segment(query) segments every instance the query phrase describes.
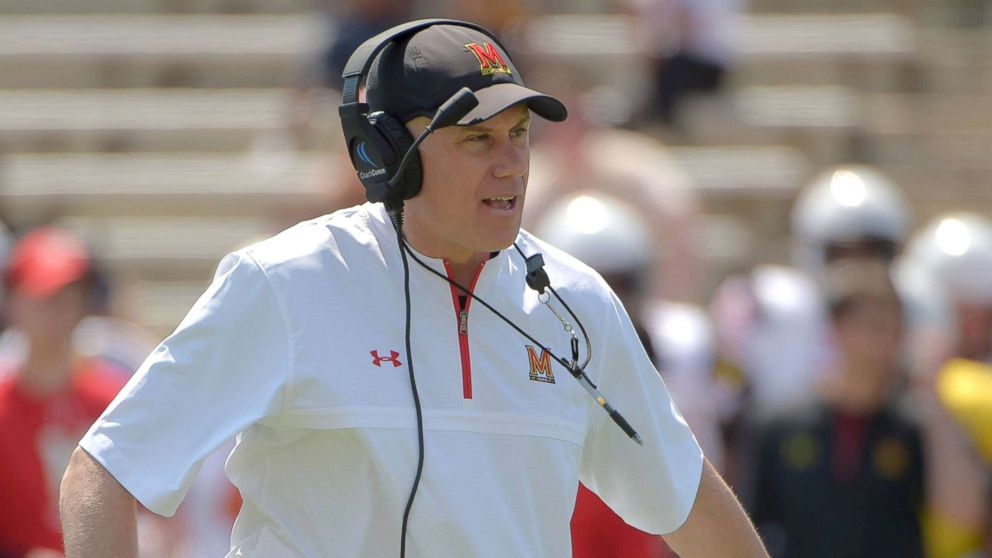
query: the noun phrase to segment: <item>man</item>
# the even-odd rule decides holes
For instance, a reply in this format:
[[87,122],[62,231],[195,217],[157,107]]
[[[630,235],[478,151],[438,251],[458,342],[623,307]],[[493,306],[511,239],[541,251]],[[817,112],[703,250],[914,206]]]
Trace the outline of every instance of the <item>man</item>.
[[828,265],[823,282],[838,354],[835,368],[817,384],[817,400],[797,405],[762,426],[754,456],[754,517],[766,538],[773,555],[785,558],[851,558],[920,557],[924,555],[919,513],[925,506],[923,452],[920,429],[898,402],[900,375],[899,360],[903,337],[903,306],[882,262],[863,259],[840,259]]
[[[429,115],[464,86],[473,90],[480,103],[453,127],[440,129],[420,146],[422,191],[407,200],[400,230],[408,247],[401,252],[391,217],[379,204],[365,204],[310,221],[225,258],[211,287],[81,442],[63,481],[63,521],[68,557],[136,555],[133,512],[135,498],[157,513],[172,514],[202,459],[228,437],[239,435],[226,469],[244,498],[228,556],[393,556],[409,550],[415,556],[567,556],[569,520],[579,477],[632,523],[656,533],[670,533],[669,542],[685,556],[766,556],[758,538],[730,491],[705,460],[644,353],[621,306],[597,276],[576,261],[519,230],[528,170],[530,111],[555,121],[565,118],[563,105],[526,87],[497,40],[467,23],[426,25],[394,38],[380,36],[365,44],[386,43],[368,71],[367,96],[371,110],[383,110],[418,135]],[[484,300],[543,343],[560,350],[571,341],[561,323],[526,285],[524,263],[512,245],[514,241],[530,252],[543,251],[553,287],[596,332],[589,373],[644,438],[643,447],[633,443],[552,359],[482,306]],[[349,142],[355,160],[376,162],[363,142]],[[359,170],[364,179],[384,174],[377,170]],[[404,272],[408,257],[422,263]],[[466,286],[462,295],[444,277]]]
[[62,546],[58,510],[58,492],[59,482],[79,438],[113,398],[123,383],[118,372],[99,359],[81,357],[73,346],[73,334],[77,326],[92,310],[91,282],[93,275],[89,257],[81,242],[65,231],[52,227],[43,227],[26,234],[14,246],[4,277],[4,313],[7,323],[25,339],[27,347],[23,360],[9,370],[0,369],[0,500],[0,554],[3,558],[27,556],[61,555]]

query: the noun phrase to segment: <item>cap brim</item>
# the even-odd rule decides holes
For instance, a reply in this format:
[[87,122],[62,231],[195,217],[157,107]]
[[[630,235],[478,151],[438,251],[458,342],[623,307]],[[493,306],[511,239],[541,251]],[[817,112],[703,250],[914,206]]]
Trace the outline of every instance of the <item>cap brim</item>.
[[521,102],[525,102],[531,111],[545,119],[556,122],[564,121],[567,117],[567,111],[563,103],[551,96],[522,86],[515,83],[500,83],[474,91],[480,103],[456,124],[460,126],[473,125],[491,118],[510,107]]

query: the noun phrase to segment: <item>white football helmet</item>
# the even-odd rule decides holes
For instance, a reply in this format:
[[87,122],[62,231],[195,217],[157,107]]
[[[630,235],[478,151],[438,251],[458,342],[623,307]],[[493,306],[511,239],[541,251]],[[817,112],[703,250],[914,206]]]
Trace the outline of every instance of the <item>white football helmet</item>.
[[968,213],[954,213],[938,216],[912,238],[907,248],[907,255],[916,263],[929,271],[936,279],[942,283],[955,300],[970,304],[992,306],[992,220],[979,215]]
[[639,212],[632,206],[614,197],[599,192],[585,191],[570,195],[557,201],[546,211],[535,229],[537,236],[572,255],[604,275],[617,274],[640,273],[648,268],[652,262],[655,250],[651,247],[651,229]]
[[818,175],[801,193],[795,204],[791,215],[795,265],[818,277],[826,261],[826,251],[829,246],[847,241],[869,238],[892,242],[896,247],[901,245],[907,233],[910,219],[908,207],[904,195],[893,182],[877,170],[865,166],[847,165],[829,169]]

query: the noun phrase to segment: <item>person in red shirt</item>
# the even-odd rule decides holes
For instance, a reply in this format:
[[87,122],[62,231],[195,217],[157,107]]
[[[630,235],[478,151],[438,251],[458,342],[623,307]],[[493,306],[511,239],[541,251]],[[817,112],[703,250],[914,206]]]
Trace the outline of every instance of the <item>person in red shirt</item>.
[[0,539],[0,558],[13,558],[62,555],[62,539],[58,508],[58,486],[71,454],[78,441],[116,394],[122,384],[122,376],[100,360],[79,358],[73,350],[72,335],[78,323],[92,311],[93,269],[89,256],[82,243],[66,231],[52,227],[43,227],[28,233],[15,244],[4,276],[5,287],[4,314],[6,323],[23,335],[29,347],[23,361],[13,370],[0,375]]

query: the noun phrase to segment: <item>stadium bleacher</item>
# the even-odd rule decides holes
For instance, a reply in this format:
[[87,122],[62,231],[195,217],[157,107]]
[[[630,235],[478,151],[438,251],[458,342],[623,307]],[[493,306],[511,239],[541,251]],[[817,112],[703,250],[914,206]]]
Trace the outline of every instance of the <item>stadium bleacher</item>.
[[[275,170],[254,164],[250,152],[260,138],[281,133],[287,109],[286,91],[328,32],[303,0],[95,0],[7,0],[0,9],[0,215],[16,229],[51,217],[82,234],[122,278],[124,296],[142,302],[134,306],[138,321],[160,333],[170,330],[204,285],[221,254],[271,231],[266,216],[285,203],[307,204],[322,197],[319,166],[336,135]],[[921,220],[938,211],[966,206],[992,208],[992,110],[992,10],[989,3],[928,0],[752,0],[743,25],[743,53],[727,94],[714,104],[689,107],[689,133],[668,138],[672,154],[693,180],[706,209],[710,256],[733,266],[741,257],[784,258],[785,213],[795,191],[820,166],[854,159],[877,165],[904,185]],[[532,20],[526,34],[533,49],[550,58],[578,58],[604,80],[636,89],[644,84],[628,18],[587,13],[557,13]],[[317,127],[335,127],[332,106]]]

